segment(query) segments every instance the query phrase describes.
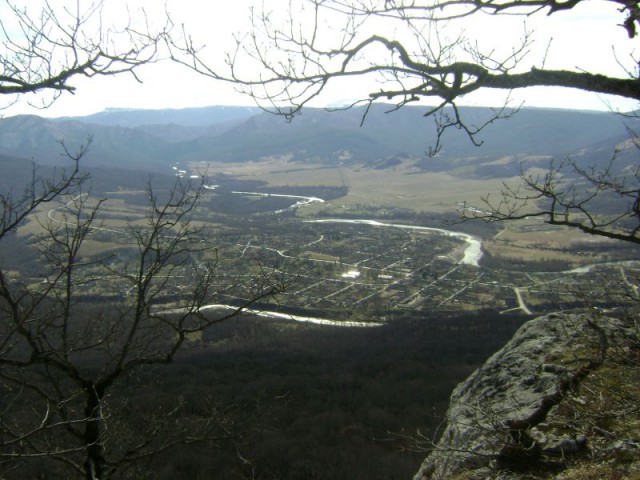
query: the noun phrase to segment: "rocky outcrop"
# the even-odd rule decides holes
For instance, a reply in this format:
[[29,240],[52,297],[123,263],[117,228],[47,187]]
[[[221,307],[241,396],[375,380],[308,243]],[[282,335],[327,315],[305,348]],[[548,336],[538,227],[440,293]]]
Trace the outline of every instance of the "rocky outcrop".
[[[582,457],[601,463],[617,458],[615,450],[616,441],[628,449],[637,430],[626,431],[629,422],[616,426],[613,409],[626,412],[636,421],[640,415],[637,407],[638,353],[638,331],[632,323],[586,313],[562,313],[549,315],[526,322],[504,347],[454,390],[446,418],[447,426],[413,480],[518,478],[551,478],[578,465]],[[611,392],[618,387],[625,395],[615,395]],[[636,468],[628,462],[624,468]]]

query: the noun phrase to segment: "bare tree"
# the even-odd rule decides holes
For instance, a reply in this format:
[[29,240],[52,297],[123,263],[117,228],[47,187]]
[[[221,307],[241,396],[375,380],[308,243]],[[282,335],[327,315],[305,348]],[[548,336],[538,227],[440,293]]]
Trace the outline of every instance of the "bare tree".
[[640,167],[636,162],[638,138],[633,136],[632,141],[616,149],[609,160],[599,165],[583,165],[574,158],[567,158],[560,162],[551,162],[549,168],[541,173],[523,168],[520,175],[522,182],[516,186],[505,185],[498,195],[485,195],[480,206],[463,206],[459,209],[462,219],[479,219],[489,222],[496,222],[537,217],[552,225],[560,225],[578,229],[588,234],[639,244],[640,240]]
[[171,23],[167,16],[163,25],[153,26],[144,11],[124,11],[124,16],[116,14],[117,5],[109,5],[110,10],[109,23],[105,19],[106,2],[102,0],[87,2],[28,2],[4,0],[0,4],[0,42],[2,49],[0,56],[0,93],[7,102],[4,107],[16,102],[20,95],[39,93],[28,100],[36,107],[46,108],[64,92],[74,92],[73,80],[79,77],[89,77],[127,73],[135,76],[139,66],[158,61],[160,48],[171,32]]
[[[132,225],[123,234],[134,247],[134,253],[128,261],[86,254],[84,245],[88,238],[101,232],[98,217],[102,199],[89,206],[89,196],[81,190],[82,183],[72,173],[41,193],[21,211],[13,209],[13,218],[23,218],[50,196],[69,195],[67,204],[49,211],[41,241],[42,281],[35,283],[14,278],[0,268],[0,306],[2,337],[0,348],[0,387],[8,400],[0,415],[0,465],[11,466],[30,459],[52,458],[86,479],[102,479],[134,462],[159,452],[177,443],[216,438],[231,434],[210,418],[203,420],[201,431],[190,425],[188,433],[176,428],[159,436],[162,423],[158,422],[151,431],[125,434],[122,400],[111,394],[133,373],[153,365],[170,363],[190,336],[214,324],[236,316],[249,304],[281,291],[281,286],[266,276],[252,279],[252,289],[245,304],[221,315],[204,314],[201,308],[228,285],[216,285],[216,253],[204,231],[193,226],[189,217],[203,191],[201,187],[178,181],[171,190],[161,195],[148,186],[149,209],[145,225]],[[97,307],[91,300],[91,291],[113,299],[106,308]],[[9,232],[5,229],[0,232],[0,238]],[[189,289],[181,289],[186,280]]]
[[[159,406],[156,412],[130,406],[122,388],[143,370],[171,362],[190,337],[214,324],[238,315],[244,307],[279,291],[282,285],[265,276],[254,277],[246,290],[246,301],[221,314],[204,313],[200,308],[229,285],[216,284],[217,254],[206,233],[192,223],[191,216],[203,192],[203,185],[178,180],[170,191],[157,191],[147,185],[148,211],[145,224],[132,223],[126,231],[119,232],[127,258],[93,254],[86,247],[87,240],[102,234],[114,235],[100,225],[99,215],[104,199],[93,199],[86,190],[88,177],[79,168],[91,141],[74,152],[61,145],[73,166],[44,174],[35,166],[28,186],[0,193],[0,242],[9,239],[24,222],[38,218],[41,223],[39,279],[21,277],[0,264],[0,470],[3,476],[30,477],[44,471],[55,476],[102,479],[125,470],[131,465],[181,443],[231,437],[228,419],[213,406],[210,415],[177,425],[174,416],[181,405]],[[24,94],[36,94],[31,102],[44,108],[65,92],[74,92],[74,78],[136,73],[141,66],[160,60],[160,50],[170,34],[171,21],[156,28],[143,12],[125,12],[118,25],[105,21],[107,2],[29,2],[28,6],[7,0],[0,5],[0,93],[9,105]],[[112,299],[102,307],[91,300],[97,293]]]

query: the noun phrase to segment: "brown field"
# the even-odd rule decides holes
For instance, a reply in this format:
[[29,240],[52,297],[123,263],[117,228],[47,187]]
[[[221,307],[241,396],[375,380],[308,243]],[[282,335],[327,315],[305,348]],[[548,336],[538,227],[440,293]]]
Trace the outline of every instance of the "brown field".
[[494,255],[516,258],[526,261],[554,260],[571,262],[577,266],[581,264],[592,262],[592,258],[579,254],[580,246],[596,244],[615,246],[615,241],[601,237],[589,235],[578,230],[565,227],[546,225],[539,219],[530,219],[505,223],[503,229],[491,239],[485,239],[482,246],[486,251]]
[[483,242],[483,249],[491,255],[519,259],[527,262],[546,261],[565,261],[573,263],[577,266],[582,263],[585,263],[585,258],[569,252],[561,252],[540,248],[504,245],[496,243],[492,241]]
[[[339,167],[332,168],[311,164],[292,163],[286,158],[271,158],[261,162],[209,164],[206,170],[211,174],[217,172],[232,173],[240,178],[265,180],[270,186],[337,186],[348,185],[349,195],[334,201],[330,207],[338,209],[358,205],[404,208],[420,212],[430,212],[443,213],[455,211],[458,202],[466,201],[470,204],[479,204],[481,198],[489,192],[499,192],[502,186],[502,180],[463,180],[444,173],[423,173],[412,166],[410,162],[406,162],[394,168],[385,170],[363,169],[358,166],[343,165]],[[315,204],[300,211],[310,214],[328,206]],[[202,169],[201,164],[192,164],[192,170]]]

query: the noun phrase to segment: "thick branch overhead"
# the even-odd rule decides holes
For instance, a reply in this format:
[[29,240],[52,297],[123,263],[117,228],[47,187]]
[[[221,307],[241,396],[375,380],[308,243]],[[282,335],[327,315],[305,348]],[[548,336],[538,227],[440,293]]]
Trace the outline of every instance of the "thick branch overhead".
[[[545,63],[553,44],[532,59],[535,33],[524,26],[523,32],[517,39],[509,38],[504,41],[514,43],[507,48],[484,47],[480,41],[464,36],[465,24],[457,25],[475,14],[479,22],[486,20],[544,18],[562,11],[568,16],[586,0],[486,0],[303,0],[289,4],[289,10],[251,10],[252,35],[238,36],[236,50],[227,54],[226,68],[213,67],[206,55],[207,51],[188,39],[171,45],[173,59],[205,75],[232,82],[266,110],[291,118],[309,103],[322,99],[329,88],[340,87],[342,81],[358,78],[363,80],[360,95],[348,103],[346,107],[378,101],[394,102],[394,109],[412,102],[437,100],[436,106],[425,107],[425,113],[432,115],[445,108],[454,107],[470,93],[488,89],[510,91],[538,87],[559,87],[638,100],[640,96],[640,77],[637,73],[638,62],[631,57],[624,66],[622,75],[585,70],[573,64],[568,55],[566,68],[546,68]],[[629,35],[634,38],[640,9],[637,2],[602,0],[602,5],[610,5]],[[460,117],[452,124],[440,124],[443,133],[449,126],[461,128],[468,133],[474,143],[479,143],[474,137],[478,130]],[[581,48],[577,38],[573,47]]]

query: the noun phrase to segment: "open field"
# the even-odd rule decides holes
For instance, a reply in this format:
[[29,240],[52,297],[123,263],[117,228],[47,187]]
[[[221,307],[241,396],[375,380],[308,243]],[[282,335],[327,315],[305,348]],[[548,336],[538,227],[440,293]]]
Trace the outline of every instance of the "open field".
[[[414,166],[411,161],[405,161],[394,168],[379,170],[344,164],[339,167],[329,167],[306,163],[291,163],[287,158],[272,158],[263,162],[208,164],[206,170],[210,174],[218,172],[231,173],[241,179],[266,181],[271,187],[286,186],[314,186],[318,185],[337,186],[347,185],[349,194],[328,205],[312,205],[304,209],[301,214],[313,214],[322,209],[334,211],[359,205],[369,205],[381,208],[389,207],[408,209],[419,212],[454,213],[458,202],[465,201],[470,204],[479,204],[481,198],[489,192],[499,192],[502,186],[502,180],[463,180],[444,173],[430,173],[422,172]],[[192,170],[199,171],[203,169],[202,164],[191,164]]]
[[484,239],[483,248],[490,254],[503,257],[514,258],[528,262],[553,261],[569,263],[574,267],[594,261],[593,250],[602,250],[603,255],[602,259],[606,259],[606,250],[613,251],[621,246],[614,240],[586,234],[578,230],[566,227],[546,225],[540,218],[533,218],[502,224],[503,228],[491,238]]

